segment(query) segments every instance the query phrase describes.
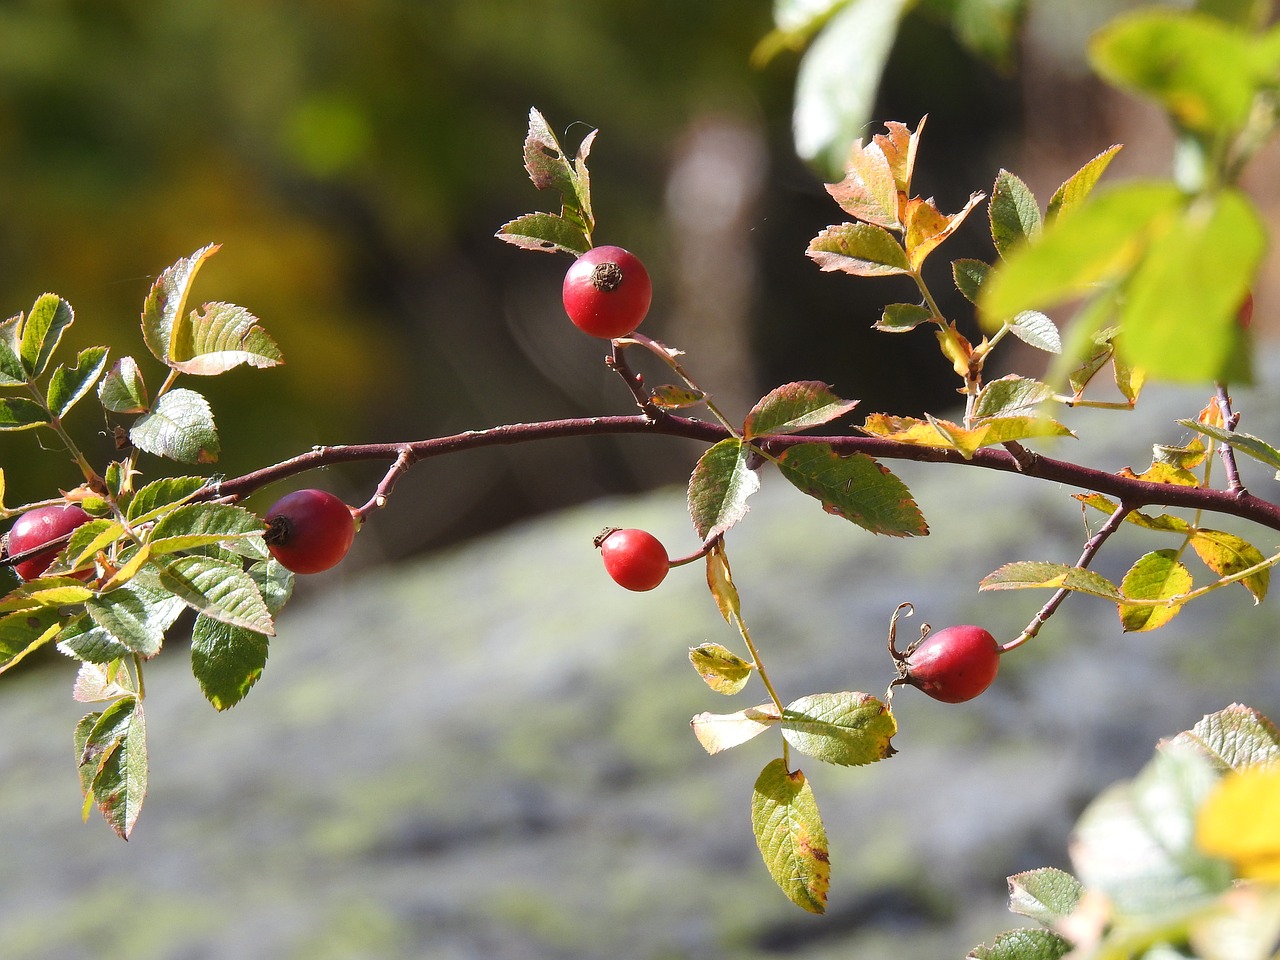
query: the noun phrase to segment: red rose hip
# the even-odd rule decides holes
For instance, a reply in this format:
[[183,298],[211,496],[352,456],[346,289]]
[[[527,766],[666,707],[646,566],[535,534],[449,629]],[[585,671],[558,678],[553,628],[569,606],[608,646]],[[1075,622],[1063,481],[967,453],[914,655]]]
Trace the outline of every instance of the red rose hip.
[[1002,647],[987,630],[975,625],[956,625],[931,633],[925,633],[902,654],[898,653],[890,641],[890,649],[896,660],[899,676],[893,684],[910,683],[937,701],[957,703],[974,699],[991,684],[997,674]]
[[[8,532],[7,554],[11,556],[20,554],[66,535],[92,518],[76,504],[62,504],[33,509],[21,515]],[[62,547],[56,546],[14,565],[15,572],[24,581],[34,579],[42,575],[57,557]]]
[[649,309],[652,293],[651,281],[644,265],[634,254],[618,246],[599,246],[591,249],[578,258],[565,275],[562,291],[563,304],[570,319],[577,327],[589,335],[605,339],[620,338],[632,333],[641,323]]
[[269,551],[279,563],[294,573],[303,574],[317,573],[334,567],[345,557],[354,539],[355,520],[349,506],[335,495],[318,489],[304,489],[288,494],[276,502],[265,515],[268,528],[265,538]]
[[665,578],[670,568],[669,556],[664,546],[657,538],[645,531],[637,529],[610,529],[598,536],[595,542],[601,552],[606,571],[614,581],[624,588],[634,591],[647,591],[656,588]]

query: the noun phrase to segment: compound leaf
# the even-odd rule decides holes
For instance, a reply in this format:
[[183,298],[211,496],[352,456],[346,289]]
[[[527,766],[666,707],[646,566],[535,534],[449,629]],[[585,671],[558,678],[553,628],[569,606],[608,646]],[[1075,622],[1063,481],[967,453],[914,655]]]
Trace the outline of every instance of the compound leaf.
[[46,293],[37,299],[21,327],[20,356],[27,377],[34,379],[44,372],[64,332],[74,322],[74,313],[69,303],[52,293]]

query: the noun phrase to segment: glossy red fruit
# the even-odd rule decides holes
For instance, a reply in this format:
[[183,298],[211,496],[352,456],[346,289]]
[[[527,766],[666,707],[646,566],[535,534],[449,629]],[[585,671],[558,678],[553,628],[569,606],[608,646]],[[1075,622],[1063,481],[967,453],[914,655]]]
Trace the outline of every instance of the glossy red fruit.
[[606,531],[596,538],[596,544],[601,551],[606,570],[612,579],[621,586],[631,591],[647,591],[656,588],[665,578],[670,568],[669,556],[664,546],[657,538],[645,531],[637,529],[612,529]]
[[335,495],[319,489],[304,489],[288,494],[276,502],[264,515],[268,525],[266,541],[269,550],[276,560],[292,572],[302,574],[316,573],[332,568],[344,558],[353,542],[355,531],[355,519],[349,506]]
[[[68,534],[92,518],[76,504],[62,504],[33,509],[20,516],[9,531],[6,552],[11,556],[25,552]],[[31,580],[41,576],[57,557],[63,546],[57,546],[14,565],[14,570],[23,581]]]
[[975,698],[989,686],[997,675],[1001,646],[987,630],[975,625],[956,625],[928,634],[911,646],[905,654],[897,655],[901,681],[915,686],[936,700],[951,703],[963,702]]
[[636,330],[647,313],[651,302],[652,286],[646,268],[634,254],[618,246],[599,246],[581,255],[565,274],[562,291],[563,304],[570,319],[578,328],[595,337],[610,339],[623,337]]

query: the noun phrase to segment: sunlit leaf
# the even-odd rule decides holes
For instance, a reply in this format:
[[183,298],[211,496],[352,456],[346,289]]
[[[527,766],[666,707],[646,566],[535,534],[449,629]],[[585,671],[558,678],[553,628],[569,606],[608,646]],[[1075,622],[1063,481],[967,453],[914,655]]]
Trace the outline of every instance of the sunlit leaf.
[[243,508],[229,505],[200,503],[181,505],[164,515],[156,524],[147,540],[153,556],[183,551],[233,540],[261,537],[266,529],[263,523],[254,513]]
[[771,702],[729,714],[701,713],[692,718],[691,726],[700,744],[708,754],[715,754],[747,742],[777,724],[780,718],[776,708]]
[[1046,220],[1051,220],[1070,213],[1081,205],[1090,194],[1112,160],[1123,146],[1117,143],[1096,156],[1077,171],[1062,184],[1049,201]]
[[837,183],[826,185],[827,191],[843,210],[855,219],[865,221],[890,229],[900,229],[897,186],[888,159],[879,143],[874,140],[864,146],[859,140],[853,147],[846,162],[844,179]]
[[806,252],[824,271],[839,271],[858,276],[874,277],[907,273],[910,268],[906,253],[897,240],[883,228],[869,223],[854,222],[829,226],[811,241]]
[[106,821],[120,837],[127,840],[137,820],[147,791],[147,763],[145,725],[142,705],[135,697],[127,696],[117,701],[101,713],[86,715],[77,727],[76,742],[81,783],[87,798],[92,798]]
[[548,252],[559,251],[578,256],[590,249],[590,243],[581,226],[566,219],[560,215],[547,213],[530,213],[514,219],[502,225],[496,233],[498,238],[521,248]]
[[978,946],[969,953],[966,960],[1059,960],[1072,952],[1072,944],[1059,934],[1049,929],[1015,929],[1002,932],[991,943]]
[[1231,861],[1236,876],[1280,884],[1280,817],[1274,814],[1280,810],[1280,765],[1263,766],[1227,774],[1207,799],[1196,818],[1196,843],[1205,853]]
[[736,694],[745,686],[755,668],[753,663],[738,656],[720,644],[714,643],[705,643],[689,651],[689,658],[696,671],[713,691],[727,695]]
[[894,333],[900,333],[910,331],[920,324],[931,321],[934,314],[927,308],[918,304],[900,303],[887,305],[884,309],[881,319],[874,324],[874,328],[883,332]]
[[748,510],[747,499],[758,490],[760,481],[756,471],[749,467],[750,451],[746,444],[735,438],[728,438],[717,443],[703,453],[691,475],[687,498],[689,512],[699,537],[705,541],[724,533],[743,518]]
[[20,355],[22,366],[28,376],[34,378],[43,374],[65,331],[74,322],[74,314],[69,303],[54,294],[46,293],[37,299],[21,327]]
[[1034,588],[1065,589],[1090,594],[1114,601],[1123,599],[1118,588],[1103,576],[1093,571],[1063,564],[1043,561],[1016,561],[1002,566],[985,577],[979,584],[979,590],[1000,590]]
[[979,297],[980,314],[987,329],[996,330],[1002,321],[1030,308],[1043,310],[1092,291],[1095,284],[1120,278],[1137,264],[1153,234],[1166,230],[1184,204],[1184,194],[1174,185],[1164,181],[1144,182],[1138,181],[1096,193],[1069,217],[1060,217],[1047,227],[1036,241],[1019,246],[984,280]]
[[49,423],[49,418],[43,407],[34,401],[21,397],[0,397],[0,431],[13,431],[27,429]]
[[[1125,521],[1147,529],[1182,534],[1187,533],[1191,528],[1187,521],[1179,517],[1167,514],[1151,515],[1135,510],[1130,512],[1125,516]],[[1116,511],[1119,504],[1099,494],[1074,494],[1076,500],[1110,515]]]
[[145,658],[153,657],[160,652],[165,633],[182,611],[183,603],[178,599],[133,582],[86,601],[85,609],[95,625],[108,633],[130,652]]
[[701,392],[668,384],[661,384],[650,389],[650,398],[653,404],[659,408],[665,410],[681,409],[697,405],[705,399],[705,395]]
[[805,53],[798,67],[793,110],[793,133],[797,153],[824,173],[839,174],[850,148],[870,119],[883,69],[896,38],[899,22],[908,4],[905,0],[847,0],[834,13]]
[[1259,86],[1267,81],[1248,35],[1209,16],[1160,8],[1148,8],[1115,18],[1093,36],[1089,49],[1090,61],[1101,76],[1119,88],[1153,99],[1184,128],[1207,134],[1233,132],[1245,122]]
[[164,270],[153,284],[144,303],[142,319],[142,329],[145,343],[155,358],[168,366],[173,358],[172,346],[175,327],[186,312],[186,305],[191,286],[200,268],[220,247],[216,244],[210,244],[198,250],[189,257],[183,258]]
[[99,385],[98,392],[99,399],[105,409],[111,412],[124,414],[143,413],[149,405],[145,384],[140,369],[133,357],[125,356],[115,362]]
[[24,610],[0,617],[0,672],[10,669],[31,653],[53,640],[58,631],[63,611],[48,605],[34,610]]
[[827,384],[817,381],[804,381],[785,384],[774,389],[757,403],[748,414],[744,430],[746,438],[795,433],[827,424],[846,415],[857,405],[857,401],[846,401],[836,396]]
[[238,565],[208,557],[194,556],[182,556],[172,559],[156,562],[159,583],[196,611],[219,621],[270,635],[274,635],[274,624],[259,588],[251,577]]
[[[1123,578],[1120,586],[1123,597],[1129,600],[1172,600],[1189,592],[1193,586],[1191,574],[1180,561],[1176,549],[1151,551],[1136,561]],[[1134,605],[1121,602],[1118,607],[1122,628],[1127,632],[1140,632],[1154,630],[1166,624],[1181,611],[1183,604],[1179,602],[1164,604]]]
[[220,446],[211,409],[206,399],[199,392],[177,387],[162,395],[151,410],[136,420],[128,434],[132,443],[145,452],[186,463],[204,463],[216,461],[220,452]]
[[1044,223],[1035,197],[1025,182],[1007,170],[1001,169],[994,183],[988,208],[991,235],[997,251],[1002,257],[1007,256],[1018,246],[1038,236]]
[[1246,433],[1227,430],[1190,419],[1179,419],[1178,424],[1197,431],[1221,442],[1229,444],[1232,448],[1276,469],[1280,477],[1280,450],[1257,437]]
[[942,214],[930,201],[915,199],[909,200],[905,236],[905,245],[911,269],[916,272],[920,270],[929,254],[948,237],[958,229],[970,212],[985,196],[980,193],[973,193],[961,211],[951,215]]
[[974,404],[973,418],[1029,416],[1035,415],[1039,406],[1054,395],[1052,388],[1036,380],[1012,374],[989,382],[982,388]]
[[815,798],[807,780],[801,771],[789,772],[783,760],[775,759],[764,768],[755,784],[752,800],[752,824],[757,843],[767,868],[775,882],[792,901],[807,911],[820,914],[825,911],[830,882],[830,864],[826,834]]
[[181,503],[203,487],[208,480],[201,477],[176,477],[160,479],[147,484],[138,490],[128,504],[127,517],[131,523],[142,523],[154,519],[166,508]]
[[898,729],[893,714],[883,702],[867,693],[843,692],[806,696],[790,703],[783,712],[781,722],[784,739],[797,751],[825,762],[840,765],[863,765],[887,758],[896,752],[890,741]]
[[1062,353],[1062,342],[1058,327],[1050,317],[1036,310],[1028,310],[1018,313],[1009,323],[1010,331],[1019,339],[1031,346],[1049,353],[1058,354]]
[[1046,867],[1020,873],[1008,878],[1010,894],[1009,907],[1011,912],[1033,919],[1050,926],[1066,918],[1075,910],[1084,892],[1083,885],[1074,876],[1058,868]]
[[72,368],[59,365],[51,375],[48,387],[46,402],[55,417],[64,417],[77,402],[92,389],[105,367],[108,351],[107,347],[92,347],[81,351],[77,357],[76,365]]
[[991,269],[989,265],[981,260],[962,258],[952,262],[953,279],[958,291],[973,304],[977,302],[981,286]]
[[1255,709],[1239,704],[1233,704],[1224,709],[1205,716],[1189,730],[1177,735],[1172,742],[1190,745],[1203,754],[1220,771],[1239,770],[1280,762],[1280,732],[1272,721]]
[[182,373],[196,375],[217,375],[242,364],[258,368],[272,367],[283,362],[283,357],[276,343],[261,326],[257,318],[242,306],[220,302],[204,304],[203,312],[194,311],[175,321],[171,332],[169,366]]
[[801,444],[789,448],[779,457],[778,464],[784,476],[802,491],[820,500],[825,511],[848,520],[873,533],[895,536],[923,536],[929,532],[924,518],[905,484],[879,462],[864,454],[839,455],[829,444]]
[[[1209,529],[1200,528],[1195,531],[1190,540],[1191,545],[1205,565],[1222,577],[1231,576],[1262,563],[1265,559],[1260,550],[1240,537],[1230,533]],[[1254,598],[1256,604],[1265,599],[1269,585],[1270,569],[1263,569],[1240,580],[1241,584]]]
[[125,670],[98,663],[83,662],[80,666],[73,688],[73,697],[77,702],[86,703],[100,702],[114,700],[134,693],[131,675]]

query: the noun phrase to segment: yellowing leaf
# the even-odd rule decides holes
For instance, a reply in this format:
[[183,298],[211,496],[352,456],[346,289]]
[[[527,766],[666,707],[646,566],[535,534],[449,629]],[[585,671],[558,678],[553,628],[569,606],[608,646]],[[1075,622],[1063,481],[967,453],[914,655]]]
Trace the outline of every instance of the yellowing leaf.
[[[1121,583],[1121,592],[1126,599],[1135,600],[1168,601],[1184,595],[1192,589],[1193,581],[1190,573],[1178,559],[1176,550],[1166,549],[1151,552],[1140,558],[1126,574]],[[1142,632],[1156,629],[1166,624],[1182,610],[1182,603],[1133,605],[1121,602],[1117,605],[1122,627],[1127,632]]]
[[824,271],[839,271],[863,277],[886,276],[907,273],[911,266],[903,247],[886,229],[870,223],[853,222],[829,226],[810,242],[806,253]]
[[[1266,559],[1256,547],[1234,534],[1208,529],[1200,529],[1191,537],[1191,544],[1202,561],[1218,575],[1224,577],[1233,575],[1262,563]],[[1269,584],[1269,569],[1264,569],[1239,581],[1250,593],[1258,604],[1265,598]]]
[[866,145],[856,144],[847,161],[845,178],[838,183],[827,185],[826,189],[846,213],[853,217],[891,229],[900,229],[895,179],[888,160],[881,145],[875,141]]
[[726,622],[732,624],[734,619],[740,615],[740,598],[733,581],[732,575],[726,552],[722,541],[716,543],[706,557],[706,573],[708,586],[717,606]]
[[912,271],[918,272],[929,254],[959,227],[969,213],[986,195],[974,192],[962,210],[952,215],[943,215],[930,200],[911,199],[908,204],[905,245]]
[[1227,774],[1209,796],[1198,813],[1196,824],[1196,843],[1203,852],[1230,861],[1239,877],[1280,884],[1280,765],[1271,764]]
[[746,742],[778,723],[780,719],[776,707],[770,702],[755,707],[729,714],[702,713],[692,718],[691,723],[695,736],[707,753],[713,755]]
[[744,687],[755,667],[753,663],[738,656],[720,644],[712,643],[705,643],[689,650],[689,658],[695,669],[713,691],[728,695],[737,693]]
[[789,772],[782,759],[775,759],[764,768],[755,784],[752,800],[752,823],[757,843],[767,868],[775,882],[792,901],[809,912],[820,914],[825,911],[830,882],[829,852],[825,831],[812,790],[802,771]]

